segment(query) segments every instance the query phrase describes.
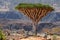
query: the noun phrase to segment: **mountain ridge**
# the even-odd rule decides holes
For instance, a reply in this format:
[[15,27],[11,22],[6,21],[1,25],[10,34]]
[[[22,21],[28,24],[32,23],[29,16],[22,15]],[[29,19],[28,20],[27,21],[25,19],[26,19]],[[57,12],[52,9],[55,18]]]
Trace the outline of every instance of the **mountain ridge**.
[[[28,20],[30,19],[26,16],[25,16],[19,12],[14,11],[11,11],[7,12],[0,12],[0,20],[3,19],[15,19],[16,20],[17,19],[21,19]],[[60,21],[60,12],[52,12],[50,13],[46,16],[41,19],[40,22],[56,22]]]

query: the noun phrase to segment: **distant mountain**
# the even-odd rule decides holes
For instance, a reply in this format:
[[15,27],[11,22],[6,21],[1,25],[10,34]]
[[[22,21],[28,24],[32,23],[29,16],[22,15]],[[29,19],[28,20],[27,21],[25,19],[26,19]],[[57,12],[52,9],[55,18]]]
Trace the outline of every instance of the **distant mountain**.
[[56,22],[60,21],[60,12],[51,12],[51,13],[44,17],[43,17],[41,21],[44,22]]
[[[1,18],[6,19],[24,19],[28,20],[29,19],[22,14],[16,11],[10,11],[8,12],[0,12],[0,21],[1,19]],[[44,23],[49,22],[49,23],[52,22],[56,22],[60,21],[60,12],[51,12],[51,13],[41,19],[41,22],[46,22]]]
[[[57,15],[50,21],[53,22],[60,21],[60,12],[58,12],[54,15]],[[52,15],[52,17],[53,17],[53,16]]]
[[18,13],[20,12],[13,11],[10,11],[6,12],[0,12],[0,18],[11,19],[21,19],[23,17],[22,14]]

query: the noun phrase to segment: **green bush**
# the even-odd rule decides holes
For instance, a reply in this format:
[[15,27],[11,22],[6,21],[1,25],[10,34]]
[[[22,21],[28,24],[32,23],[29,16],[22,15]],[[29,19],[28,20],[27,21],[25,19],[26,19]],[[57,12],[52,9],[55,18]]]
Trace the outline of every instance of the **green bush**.
[[57,35],[53,35],[53,40],[56,40],[57,39]]
[[1,30],[0,31],[0,40],[5,40],[6,39],[5,36]]

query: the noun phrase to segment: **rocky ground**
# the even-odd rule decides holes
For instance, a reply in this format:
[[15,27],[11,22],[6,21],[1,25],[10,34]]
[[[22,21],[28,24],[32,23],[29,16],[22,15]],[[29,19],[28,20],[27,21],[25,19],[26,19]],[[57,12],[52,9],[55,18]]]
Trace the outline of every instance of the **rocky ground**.
[[37,37],[31,36],[27,38],[23,38],[20,40],[46,40],[46,39],[42,37]]

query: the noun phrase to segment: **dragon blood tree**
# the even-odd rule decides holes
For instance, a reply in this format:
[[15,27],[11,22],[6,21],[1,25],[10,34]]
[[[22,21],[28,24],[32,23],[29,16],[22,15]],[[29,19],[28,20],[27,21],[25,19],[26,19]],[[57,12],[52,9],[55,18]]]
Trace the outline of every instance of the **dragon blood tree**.
[[29,3],[31,4],[27,3],[21,3],[14,8],[16,9],[20,12],[21,12],[32,20],[33,24],[33,31],[36,36],[37,34],[37,26],[36,26],[40,20],[50,12],[51,12],[55,9],[54,8],[48,5],[38,4],[33,4]]

